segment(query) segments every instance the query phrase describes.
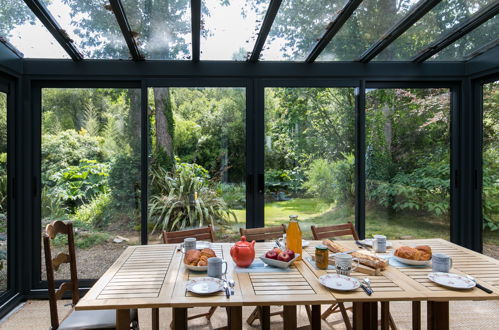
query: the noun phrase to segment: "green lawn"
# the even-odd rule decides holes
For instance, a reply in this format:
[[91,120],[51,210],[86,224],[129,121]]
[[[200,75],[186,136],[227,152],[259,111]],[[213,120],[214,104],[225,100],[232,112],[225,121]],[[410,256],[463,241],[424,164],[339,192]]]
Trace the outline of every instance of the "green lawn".
[[[303,232],[304,238],[311,238],[310,225],[316,225],[320,226],[343,223],[349,221],[354,222],[354,208],[338,208],[333,204],[328,204],[318,199],[311,198],[305,199],[301,198],[298,198],[287,201],[268,203],[265,206],[265,224],[270,226],[288,222],[288,216],[292,214],[298,215]],[[441,219],[427,216],[418,216],[410,213],[393,215],[389,216],[382,210],[372,208],[368,208],[366,212],[366,236],[370,236],[377,233],[382,233],[391,239],[398,239],[405,236],[410,236],[416,238],[442,238],[449,239],[449,227]],[[237,236],[238,228],[245,225],[245,210],[234,210],[238,218],[238,223],[232,223],[233,228],[231,236]]]

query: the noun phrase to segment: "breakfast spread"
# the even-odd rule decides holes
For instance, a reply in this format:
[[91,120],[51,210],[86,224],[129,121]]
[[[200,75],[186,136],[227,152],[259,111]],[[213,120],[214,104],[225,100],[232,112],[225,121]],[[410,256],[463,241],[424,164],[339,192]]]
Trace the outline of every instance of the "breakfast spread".
[[[388,264],[387,260],[374,256],[358,252],[351,253],[352,257],[357,258],[361,264],[377,269],[381,269],[382,270],[386,268]],[[323,241],[323,244],[327,246],[329,250],[334,253],[338,253],[350,251],[351,250],[338,243],[327,239]]]
[[216,253],[210,248],[205,248],[201,250],[198,250],[194,249],[186,251],[184,258],[184,263],[188,265],[195,266],[207,266],[208,264],[208,258],[215,257],[216,257]]
[[417,246],[413,248],[414,247],[404,246],[400,247],[395,250],[394,255],[400,258],[409,259],[409,260],[426,261],[430,260],[432,257],[432,251],[430,246],[424,245],[420,245],[422,246]]

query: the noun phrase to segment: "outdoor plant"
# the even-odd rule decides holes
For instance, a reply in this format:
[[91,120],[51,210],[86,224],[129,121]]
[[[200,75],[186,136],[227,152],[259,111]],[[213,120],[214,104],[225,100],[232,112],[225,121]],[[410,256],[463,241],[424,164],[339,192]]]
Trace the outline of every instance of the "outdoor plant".
[[170,172],[160,168],[153,170],[151,184],[154,188],[155,194],[151,196],[149,203],[149,216],[155,224],[152,231],[153,233],[157,230],[180,230],[185,228],[205,226],[209,224],[213,226],[217,225],[225,225],[231,216],[237,221],[235,214],[230,210],[224,200],[216,194],[216,189],[211,183],[207,170],[201,166],[196,164],[182,163],[176,163]]

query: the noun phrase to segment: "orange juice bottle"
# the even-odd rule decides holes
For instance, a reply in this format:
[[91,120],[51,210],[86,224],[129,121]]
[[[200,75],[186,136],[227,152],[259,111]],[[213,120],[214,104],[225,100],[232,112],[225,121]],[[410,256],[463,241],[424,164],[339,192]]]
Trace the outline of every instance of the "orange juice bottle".
[[301,260],[302,252],[302,235],[301,230],[299,226],[297,214],[289,216],[290,220],[288,226],[286,234],[286,246],[288,250],[291,250],[301,255],[297,260]]

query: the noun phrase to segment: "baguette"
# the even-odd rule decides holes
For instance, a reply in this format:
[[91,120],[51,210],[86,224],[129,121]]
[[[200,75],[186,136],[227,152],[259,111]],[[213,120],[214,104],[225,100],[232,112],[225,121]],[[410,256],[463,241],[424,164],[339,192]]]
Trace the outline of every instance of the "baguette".
[[[380,269],[382,270],[386,268],[388,264],[387,260],[370,255],[359,252],[351,252],[352,257],[357,258],[361,264],[371,267],[375,269]],[[323,242],[328,248],[328,249],[334,253],[338,253],[345,252],[351,250],[336,242],[329,240],[324,240]]]

